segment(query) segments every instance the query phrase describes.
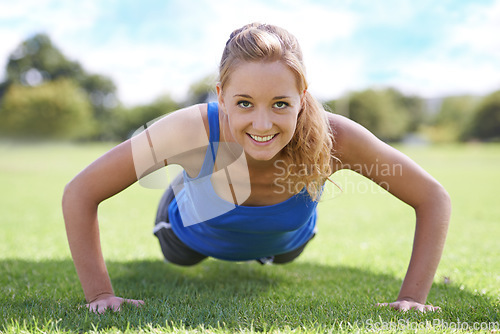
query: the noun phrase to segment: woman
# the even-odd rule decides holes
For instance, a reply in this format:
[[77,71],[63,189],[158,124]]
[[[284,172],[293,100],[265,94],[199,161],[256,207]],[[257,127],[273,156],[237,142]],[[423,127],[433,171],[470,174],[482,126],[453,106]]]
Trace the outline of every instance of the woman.
[[[79,173],[66,187],[63,199],[63,208],[68,238],[75,265],[90,309],[95,312],[104,312],[108,307],[118,311],[123,301],[139,306],[143,301],[123,299],[114,295],[101,251],[98,231],[97,208],[100,202],[116,194],[153,171],[169,164],[180,164],[184,170],[183,175],[175,179],[161,200],[154,230],[166,260],[179,265],[194,265],[209,256],[230,261],[257,260],[261,262],[286,263],[297,257],[315,234],[316,208],[324,183],[332,173],[342,169],[352,169],[369,178],[415,209],[417,222],[411,261],[397,300],[387,305],[402,310],[413,308],[423,311],[439,309],[425,304],[444,245],[450,216],[450,198],[440,184],[406,156],[382,142],[361,126],[341,116],[325,112],[308,92],[300,48],[295,38],[283,29],[271,25],[251,24],[233,32],[225,47],[220,65],[217,89],[218,103],[196,105],[172,113],[131,139],[117,146]],[[400,173],[380,175],[378,166],[401,166]]]

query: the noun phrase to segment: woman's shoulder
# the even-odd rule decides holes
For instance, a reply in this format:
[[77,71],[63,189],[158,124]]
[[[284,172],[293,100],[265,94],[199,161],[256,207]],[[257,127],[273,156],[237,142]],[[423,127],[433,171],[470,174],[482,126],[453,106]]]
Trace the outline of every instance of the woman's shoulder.
[[203,134],[208,132],[207,104],[198,104],[190,106],[169,113],[149,127],[147,128],[152,136],[173,137],[178,139],[189,138],[191,142],[196,141],[197,138],[203,137]]
[[359,124],[342,115],[327,112],[327,118],[330,130],[334,138],[334,145],[336,150],[338,150],[346,144],[349,140],[351,135],[359,131],[357,128]]
[[173,162],[179,160],[175,157],[181,157],[208,145],[208,131],[207,108],[207,104],[199,104],[191,106],[172,112],[155,122],[138,135],[132,138],[132,148],[139,152],[154,152],[154,161],[162,161],[166,160]]
[[336,153],[344,157],[355,154],[357,151],[370,149],[371,146],[376,145],[380,142],[370,131],[358,123],[344,116],[328,112],[327,114],[328,121],[334,140],[334,146],[333,148]]
[[[179,109],[168,114],[163,118],[168,120],[168,122],[174,122],[179,124],[184,124],[186,125],[191,124],[193,125],[200,124],[200,121],[203,121],[203,124],[208,123],[208,115],[207,117],[208,103],[203,103],[201,104],[197,104],[185,107],[186,108]],[[188,130],[187,128],[184,128],[183,131]]]

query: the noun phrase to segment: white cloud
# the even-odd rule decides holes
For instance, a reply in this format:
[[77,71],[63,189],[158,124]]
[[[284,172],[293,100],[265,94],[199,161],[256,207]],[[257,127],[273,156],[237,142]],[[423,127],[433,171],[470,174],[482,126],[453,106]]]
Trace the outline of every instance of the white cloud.
[[463,22],[454,27],[450,35],[450,46],[461,46],[465,47],[473,52],[479,53],[493,57],[498,60],[500,60],[500,39],[498,35],[500,31],[500,1],[497,0],[492,6],[484,7],[477,7],[475,11],[471,13],[466,22]]
[[245,2],[222,0],[208,2],[214,15],[208,25],[202,38],[206,43],[202,43],[208,52],[209,58],[218,61],[222,52],[223,47],[231,31],[251,22],[257,22],[274,24],[285,28],[297,37],[303,51],[309,79],[311,91],[320,98],[330,98],[341,93],[346,90],[346,83],[350,87],[354,86],[362,77],[361,71],[363,63],[361,54],[353,55],[325,53],[325,49],[330,49],[338,40],[347,40],[356,29],[360,18],[356,13],[329,5],[322,5],[311,3],[304,5],[304,1],[279,1],[274,3],[266,1]]
[[53,0],[22,0],[20,1],[6,1],[0,2],[0,23],[0,37],[1,41],[0,46],[0,78],[5,75],[4,71],[9,56],[22,41],[37,33],[48,33],[55,44],[60,47],[66,53],[65,42],[76,38],[80,33],[94,24],[95,20],[99,13],[98,3],[94,1],[64,2]]
[[[216,1],[200,1],[195,8],[189,3],[181,3],[182,15],[176,18],[180,23],[185,34],[196,37],[198,42],[191,45],[178,46],[167,42],[163,44],[144,41],[139,43],[129,38],[117,28],[113,36],[108,36],[108,43],[97,46],[85,32],[93,27],[99,14],[99,5],[97,1],[59,3],[49,0],[42,2],[25,0],[16,5],[0,7],[0,12],[9,12],[10,19],[17,18],[18,25],[13,29],[0,30],[0,34],[4,42],[0,51],[0,57],[6,59],[19,42],[36,32],[43,31],[47,32],[58,47],[70,58],[79,61],[87,70],[111,76],[118,86],[121,99],[127,104],[146,103],[165,92],[169,92],[178,97],[183,97],[191,83],[208,74],[216,72],[224,45],[231,31],[245,24],[256,21],[280,25],[295,34],[301,43],[310,75],[310,80],[318,91],[321,82],[330,81],[330,73],[341,73],[344,78],[353,78],[358,77],[348,71],[356,72],[356,62],[351,62],[347,65],[332,66],[328,57],[315,58],[321,45],[327,45],[338,39],[347,38],[353,30],[356,23],[356,17],[353,13],[324,6],[295,1],[285,2],[256,1],[252,3],[226,0]],[[142,25],[151,24],[145,19]],[[315,80],[312,78],[319,75],[323,76]],[[328,88],[335,92],[336,87]],[[334,86],[329,83],[323,87]]]
[[390,83],[406,91],[428,97],[436,97],[455,94],[476,94],[481,95],[500,88],[500,77],[499,64],[484,62],[479,62],[477,57],[472,58],[460,57],[453,58],[447,55],[433,59],[428,59],[415,61],[407,63],[404,67],[399,69],[401,74]]
[[[179,98],[183,98],[190,84],[208,74],[215,73],[226,41],[231,31],[248,23],[256,21],[281,25],[296,35],[301,43],[306,59],[312,84],[312,91],[321,91],[322,95],[326,95],[326,91],[335,91],[341,89],[342,81],[336,82],[337,88],[331,81],[331,74],[351,79],[359,77],[357,66],[359,62],[354,62],[350,59],[344,59],[335,66],[331,66],[332,59],[325,57],[314,60],[319,46],[333,42],[338,39],[347,38],[354,29],[356,17],[352,13],[344,12],[312,5],[305,7],[293,3],[283,8],[263,2],[239,2],[223,0],[215,1],[198,2],[198,8],[182,8],[190,13],[182,22],[183,33],[197,39],[196,43],[180,46],[167,43],[152,43],[145,41],[138,44],[122,34],[111,35],[109,43],[97,48],[68,41],[68,46],[78,54],[85,67],[92,71],[110,75],[118,83],[121,100],[128,104],[147,103],[164,92],[168,92]],[[200,18],[203,13],[208,18],[205,22]],[[323,76],[312,81],[314,75]],[[200,8],[207,12],[199,13]],[[233,15],[237,11],[241,15]],[[323,85],[326,80],[329,85]]]
[[395,69],[399,74],[391,83],[405,90],[431,97],[453,94],[475,94],[482,95],[500,89],[500,41],[497,36],[500,29],[500,0],[490,6],[485,7],[478,6],[470,7],[467,19],[449,27],[441,43],[432,49],[416,58],[406,61],[402,60],[395,64]]
[[176,97],[183,97],[187,87],[205,73],[194,71],[190,68],[196,67],[197,59],[200,55],[184,48],[155,43],[143,43],[138,45],[128,40],[120,38],[115,38],[102,47],[84,50],[85,68],[89,71],[107,75],[113,78],[119,85],[120,98],[127,104],[148,103],[163,93],[171,93]]
[[41,1],[33,0],[25,0],[21,1],[6,1],[0,2],[0,19],[5,20],[10,20],[14,18],[20,18],[28,16],[34,16],[35,13],[40,13],[40,10],[47,8],[50,3],[54,1],[50,0],[39,0]]
[[[54,0],[24,0],[9,3],[5,1],[0,3],[0,72],[4,69],[8,54],[23,40],[37,32],[46,31],[59,48],[70,58],[78,61],[89,71],[110,76],[118,87],[121,100],[128,104],[148,103],[166,91],[179,98],[183,97],[190,84],[204,76],[216,72],[223,48],[231,31],[247,23],[257,21],[282,26],[297,36],[304,52],[311,91],[322,99],[337,97],[347,90],[361,89],[373,83],[368,76],[376,65],[369,50],[353,38],[356,33],[380,23],[397,28],[411,18],[414,13],[434,4],[430,2],[417,3],[405,1],[383,6],[364,1],[341,3],[285,0],[265,1],[200,0],[195,4],[184,1],[175,2],[176,13],[166,13],[165,19],[175,22],[176,31],[168,30],[163,40],[151,41],[145,33],[140,41],[129,36],[127,28],[119,23],[106,39],[106,43],[97,43],[90,31],[95,31],[106,6],[111,4],[92,0],[73,2],[62,2]],[[467,19],[448,29],[444,40],[435,48],[406,59],[395,58],[398,50],[388,50],[393,78],[384,84],[394,84],[405,90],[432,96],[458,91],[487,92],[500,85],[500,40],[495,36],[500,29],[500,0],[492,6],[473,6],[468,9],[470,14]],[[152,22],[145,16],[133,29],[148,31],[155,30],[162,22]],[[179,41],[171,36],[180,33],[187,39]]]

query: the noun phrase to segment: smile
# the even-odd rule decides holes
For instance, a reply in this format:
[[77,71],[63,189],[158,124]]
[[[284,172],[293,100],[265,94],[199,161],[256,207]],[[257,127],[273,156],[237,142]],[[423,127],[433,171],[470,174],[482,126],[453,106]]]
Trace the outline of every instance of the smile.
[[250,134],[248,134],[252,139],[258,142],[267,142],[272,140],[277,134],[266,136],[258,136]]

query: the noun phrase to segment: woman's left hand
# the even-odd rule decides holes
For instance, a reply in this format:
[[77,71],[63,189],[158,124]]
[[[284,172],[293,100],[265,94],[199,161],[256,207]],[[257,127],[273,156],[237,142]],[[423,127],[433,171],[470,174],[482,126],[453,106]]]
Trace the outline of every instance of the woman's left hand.
[[398,300],[398,301],[390,303],[377,303],[377,306],[382,307],[388,306],[400,311],[406,312],[407,311],[413,309],[423,312],[432,311],[430,312],[436,311],[440,311],[441,309],[440,307],[436,307],[429,304],[429,305],[422,304],[412,300]]

